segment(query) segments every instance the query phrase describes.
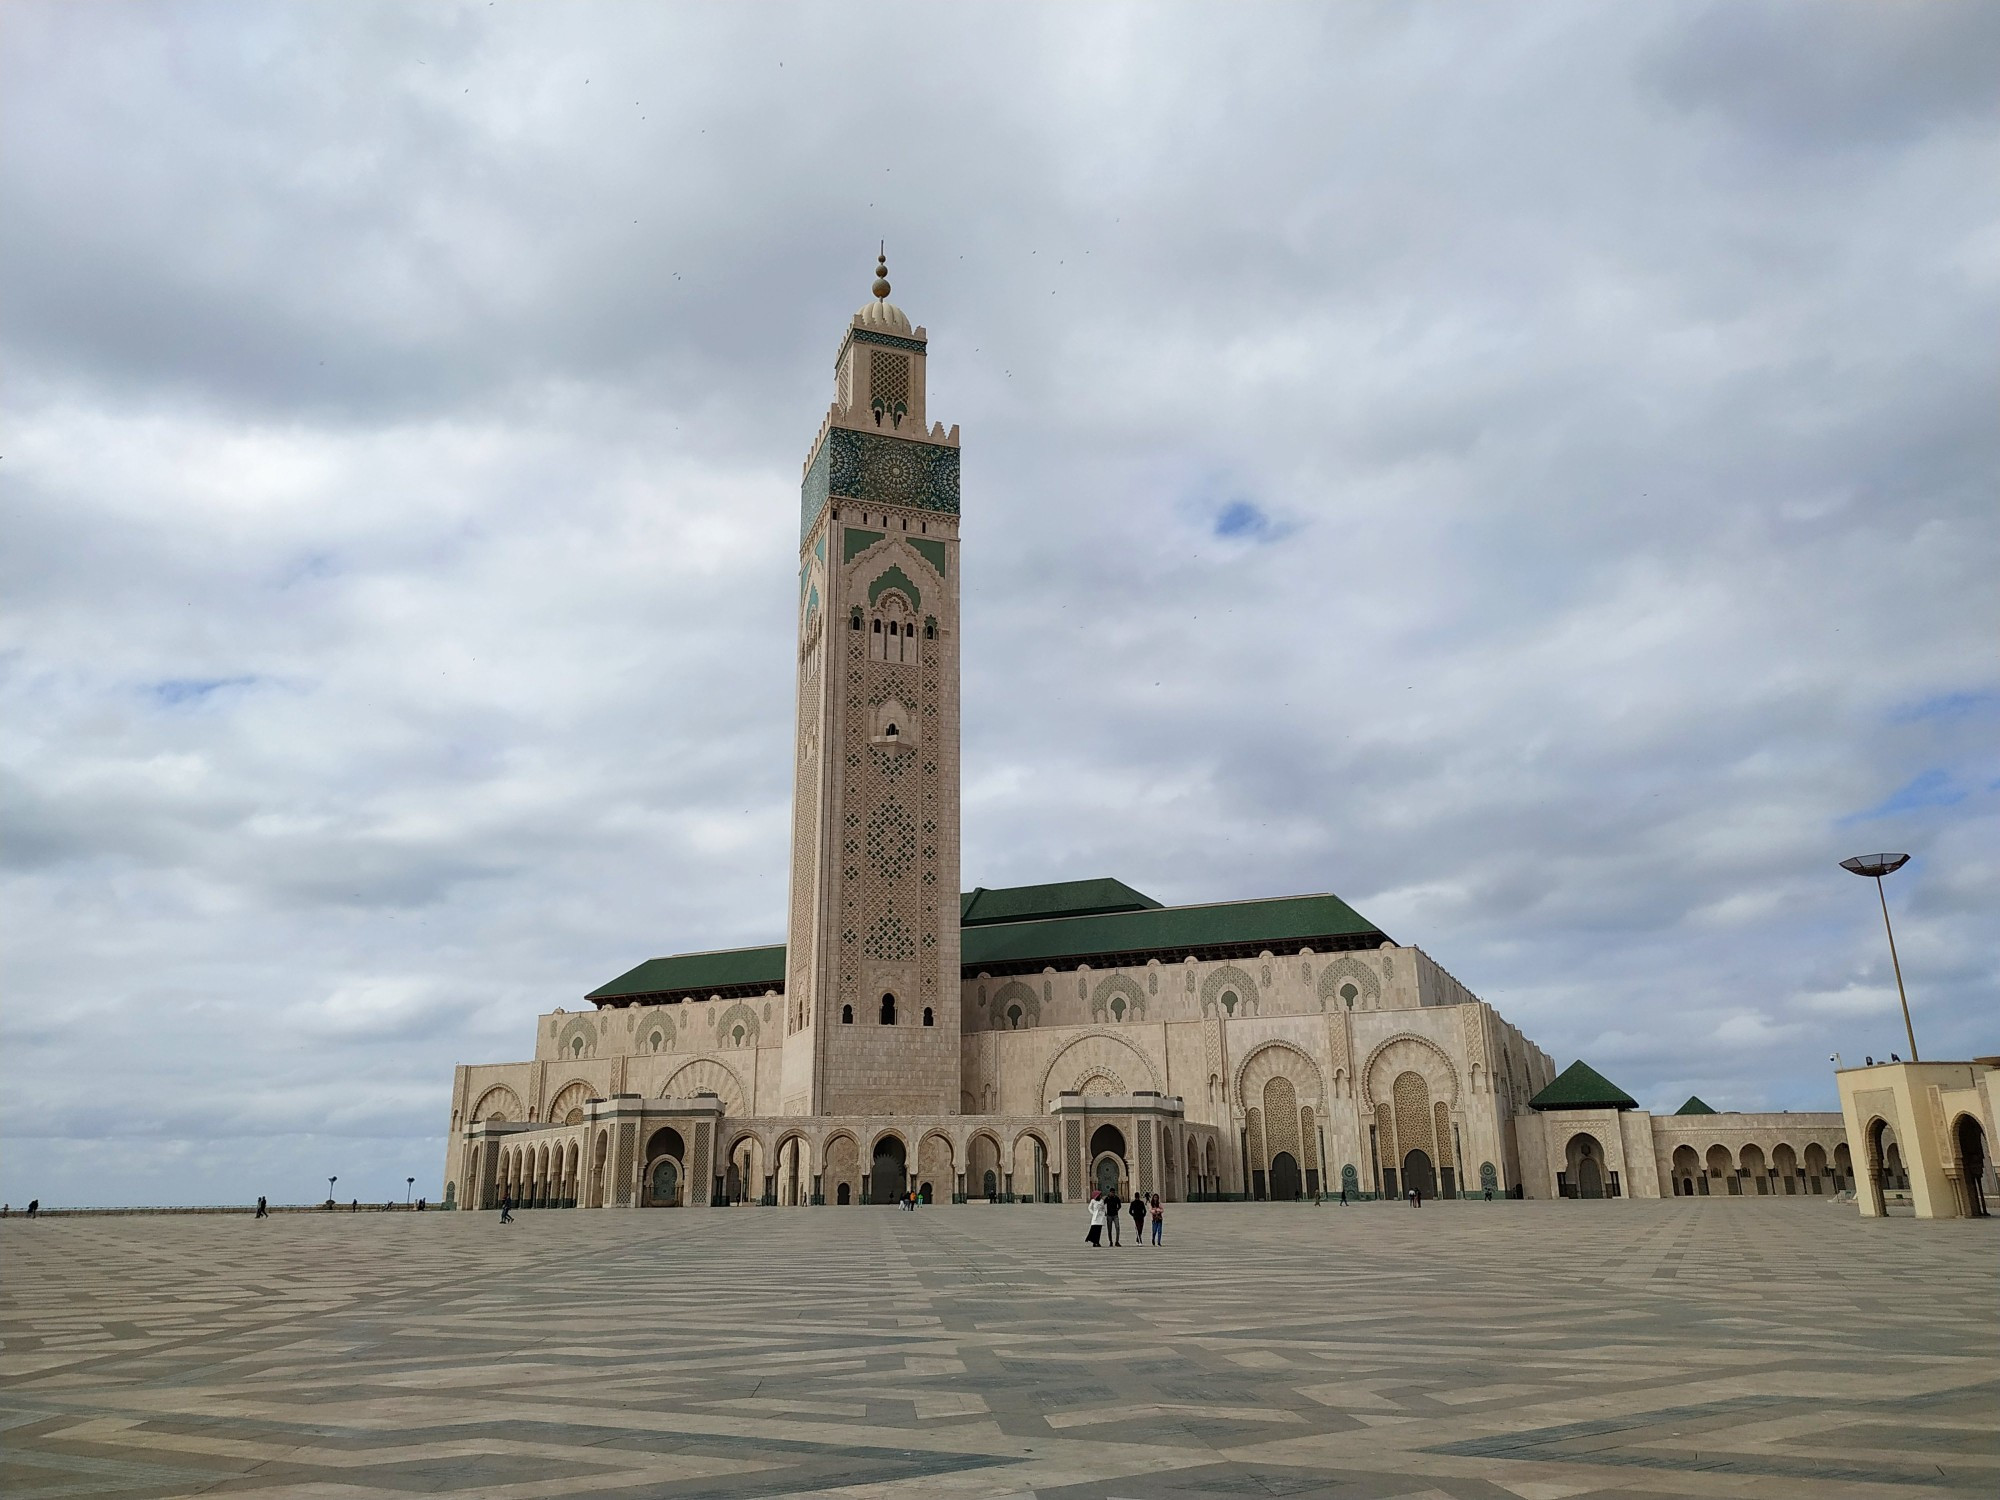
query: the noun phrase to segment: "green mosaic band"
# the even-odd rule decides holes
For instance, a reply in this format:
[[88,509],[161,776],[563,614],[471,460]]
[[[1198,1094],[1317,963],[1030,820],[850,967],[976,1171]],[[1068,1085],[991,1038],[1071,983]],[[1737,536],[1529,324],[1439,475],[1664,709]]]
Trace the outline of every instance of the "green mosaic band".
[[802,537],[809,534],[831,497],[958,515],[960,498],[959,455],[957,448],[837,428],[830,428],[802,484]]

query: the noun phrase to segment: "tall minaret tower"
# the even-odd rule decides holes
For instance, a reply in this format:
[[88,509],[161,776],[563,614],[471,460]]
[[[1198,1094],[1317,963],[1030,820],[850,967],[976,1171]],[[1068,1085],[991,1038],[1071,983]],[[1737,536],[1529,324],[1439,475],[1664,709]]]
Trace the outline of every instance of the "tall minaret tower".
[[785,1113],[859,1115],[957,1113],[960,1099],[959,936],[959,431],[926,424],[926,333],[889,300],[886,258],[877,265],[872,298],[848,323],[835,361],[836,397],[804,467],[797,669],[797,726],[782,1098]]

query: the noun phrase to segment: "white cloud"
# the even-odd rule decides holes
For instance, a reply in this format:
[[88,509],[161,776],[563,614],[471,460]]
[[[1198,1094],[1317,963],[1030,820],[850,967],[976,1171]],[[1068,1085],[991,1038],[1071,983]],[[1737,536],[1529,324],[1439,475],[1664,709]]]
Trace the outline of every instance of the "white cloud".
[[1990,1052],[2000,794],[1992,341],[2000,218],[1967,184],[2000,172],[1985,8],[1858,11],[1829,27],[1790,9],[1274,12],[1252,29],[1211,8],[842,11],[496,7],[83,8],[26,3],[0,38],[8,546],[0,551],[0,766],[9,929],[0,1182],[13,1199],[315,1197],[329,1172],[376,1199],[437,1172],[451,1064],[523,1053],[531,1019],[655,952],[776,938],[784,909],[797,466],[825,408],[833,346],[886,236],[899,301],[932,330],[932,409],[966,436],[965,884],[1113,873],[1169,901],[1332,889],[1438,959],[1566,1061],[1582,1054],[1650,1105],[1824,1107],[1827,1052],[1886,1054],[1902,1037],[1873,897],[1833,861],[1881,842],[1919,855],[1890,887],[1925,1054]]

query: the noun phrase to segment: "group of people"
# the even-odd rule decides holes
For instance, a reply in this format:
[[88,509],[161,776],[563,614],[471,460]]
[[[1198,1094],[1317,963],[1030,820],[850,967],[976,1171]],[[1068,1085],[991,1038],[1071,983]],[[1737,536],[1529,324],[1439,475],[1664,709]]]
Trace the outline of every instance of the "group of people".
[[[1115,1188],[1108,1190],[1094,1190],[1089,1205],[1089,1226],[1085,1242],[1095,1247],[1120,1245],[1121,1200]],[[1135,1246],[1143,1243],[1144,1227],[1150,1218],[1153,1245],[1158,1246],[1163,1244],[1164,1206],[1158,1193],[1143,1196],[1135,1191],[1129,1202],[1129,1213],[1132,1220]]]
[[[38,1217],[40,1208],[39,1199],[34,1199],[29,1202],[25,1211],[25,1217],[32,1219]],[[0,1204],[0,1217],[7,1217],[11,1215],[11,1204]]]

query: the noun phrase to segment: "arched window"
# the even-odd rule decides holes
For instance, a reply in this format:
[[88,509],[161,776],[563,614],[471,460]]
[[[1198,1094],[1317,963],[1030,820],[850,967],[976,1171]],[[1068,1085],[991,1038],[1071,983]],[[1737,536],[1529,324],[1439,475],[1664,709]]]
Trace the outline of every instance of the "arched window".
[[934,1026],[934,1015],[932,1007],[925,1007],[922,1014],[922,1024],[925,1028]]
[[854,1016],[852,1004],[843,1004],[842,1009],[841,1020],[843,1024],[853,1025]]
[[882,632],[882,623],[880,619],[876,619],[872,624],[873,633],[879,636]]
[[898,737],[898,727],[894,722],[890,722],[886,726],[884,733],[886,738],[894,738]]
[[1011,1029],[1019,1029],[1023,1015],[1022,1007],[1016,1004],[1009,1007],[1007,1014]]
[[896,1025],[896,1003],[893,994],[886,993],[881,996],[879,1018],[879,1023],[883,1025]]
[[1225,991],[1220,999],[1226,1013],[1232,1016],[1239,1000],[1237,995],[1232,991]]
[[850,626],[853,631],[861,631],[863,627],[863,615],[859,606],[854,606],[850,613]]

